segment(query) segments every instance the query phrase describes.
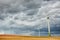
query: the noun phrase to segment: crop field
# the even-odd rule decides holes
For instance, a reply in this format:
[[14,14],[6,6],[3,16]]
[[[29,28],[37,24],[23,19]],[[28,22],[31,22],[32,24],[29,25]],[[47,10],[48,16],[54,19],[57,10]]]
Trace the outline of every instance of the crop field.
[[57,37],[58,36],[54,37],[43,36],[37,37],[39,36],[21,36],[17,35],[19,36],[15,35],[0,35],[0,40],[60,40],[60,37],[59,36]]

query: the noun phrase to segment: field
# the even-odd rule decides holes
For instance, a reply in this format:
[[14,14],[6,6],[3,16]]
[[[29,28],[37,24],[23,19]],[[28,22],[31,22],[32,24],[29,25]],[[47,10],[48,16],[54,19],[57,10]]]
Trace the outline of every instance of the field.
[[42,37],[34,36],[25,36],[13,35],[0,35],[0,40],[60,40],[60,37],[51,37],[43,36],[45,37],[41,36]]

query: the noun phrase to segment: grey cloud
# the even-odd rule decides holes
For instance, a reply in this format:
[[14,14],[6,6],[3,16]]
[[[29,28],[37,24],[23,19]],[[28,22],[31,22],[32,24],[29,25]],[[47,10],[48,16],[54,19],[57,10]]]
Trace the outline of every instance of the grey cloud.
[[36,15],[38,11],[37,9],[32,9],[27,11],[27,16],[29,16]]
[[49,0],[43,0],[46,1],[51,1]]
[[37,4],[33,3],[28,3],[30,4],[24,5],[29,9],[35,9],[41,7]]
[[58,0],[42,0],[45,1],[60,1]]

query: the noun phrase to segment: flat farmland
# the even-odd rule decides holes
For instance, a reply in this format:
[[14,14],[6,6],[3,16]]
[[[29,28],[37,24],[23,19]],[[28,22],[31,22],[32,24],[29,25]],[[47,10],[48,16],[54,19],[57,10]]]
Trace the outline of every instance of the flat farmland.
[[0,40],[60,40],[60,37],[58,36],[53,37],[43,36],[37,37],[39,36],[26,36],[14,35],[0,35]]

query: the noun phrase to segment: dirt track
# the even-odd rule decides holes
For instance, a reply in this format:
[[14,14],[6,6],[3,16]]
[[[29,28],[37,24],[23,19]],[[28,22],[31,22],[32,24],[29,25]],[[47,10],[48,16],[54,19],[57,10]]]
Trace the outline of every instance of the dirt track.
[[36,37],[32,36],[34,37],[30,36],[21,36],[9,35],[0,35],[0,40],[60,40],[60,37]]

